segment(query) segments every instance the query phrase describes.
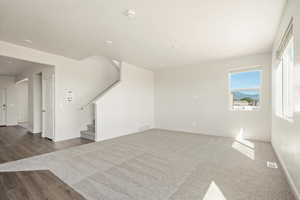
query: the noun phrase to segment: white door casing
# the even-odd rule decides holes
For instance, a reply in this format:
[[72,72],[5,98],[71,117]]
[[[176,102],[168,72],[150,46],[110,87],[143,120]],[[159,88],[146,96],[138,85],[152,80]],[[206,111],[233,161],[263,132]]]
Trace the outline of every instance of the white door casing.
[[45,137],[54,140],[54,91],[54,73],[42,73],[42,137]]
[[0,126],[2,126],[6,125],[6,106],[7,108],[6,101],[6,90],[4,89],[0,89]]

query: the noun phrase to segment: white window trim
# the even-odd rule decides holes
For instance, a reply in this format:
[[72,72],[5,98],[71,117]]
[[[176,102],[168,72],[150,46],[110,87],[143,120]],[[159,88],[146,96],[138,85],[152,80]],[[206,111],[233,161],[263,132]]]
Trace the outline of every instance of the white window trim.
[[262,90],[264,82],[263,81],[263,75],[264,73],[263,66],[259,65],[260,66],[246,67],[242,67],[233,69],[228,71],[228,97],[230,97],[231,93],[231,74],[236,73],[248,72],[255,71],[260,71],[260,87],[256,88],[243,88],[233,89],[236,90],[251,90],[255,89],[256,91],[258,88],[260,96],[259,100],[260,104],[261,105],[257,106],[257,109],[249,110],[237,109],[233,109],[233,107],[230,100],[228,102],[229,107],[229,111],[236,112],[256,112],[261,111],[262,105],[263,94]]
[[[290,99],[288,98],[294,98],[291,96],[289,96],[290,89],[293,90],[293,89],[293,85],[289,85],[288,81],[284,79],[291,77],[287,77],[286,73],[288,70],[284,64],[284,53],[291,41],[293,41],[293,52],[295,51],[294,46],[294,38],[292,35],[287,42],[286,40],[286,44],[284,49],[282,49],[282,53],[281,53],[280,57],[278,57],[279,62],[276,68],[276,74],[278,69],[279,68],[281,68],[281,92],[280,90],[281,97],[280,101],[281,103],[281,107],[280,105],[281,110],[279,110],[277,101],[278,101],[277,91],[275,91],[276,97],[275,102],[276,100],[276,116],[281,119],[285,120],[292,123],[294,122],[294,103],[292,102],[290,106],[289,103],[288,103]],[[292,112],[290,116],[286,109],[284,109],[288,107],[291,106]],[[292,68],[294,68],[294,60],[292,61],[293,65]],[[277,74],[276,76],[278,79]],[[284,90],[287,89],[287,91]],[[277,81],[276,79],[275,82]],[[292,88],[288,88],[291,87],[292,87]]]

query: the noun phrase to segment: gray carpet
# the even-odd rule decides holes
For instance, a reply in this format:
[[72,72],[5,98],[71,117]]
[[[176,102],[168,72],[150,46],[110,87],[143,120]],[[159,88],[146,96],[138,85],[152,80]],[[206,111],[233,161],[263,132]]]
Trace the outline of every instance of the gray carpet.
[[222,200],[294,200],[291,192],[281,167],[274,169],[267,167],[267,161],[275,162],[279,164],[270,144],[262,142],[237,141],[229,138],[217,137],[159,130],[153,130],[101,142],[88,144],[60,151],[0,165],[0,171],[11,171],[45,169],[49,169],[65,182],[88,199],[103,200]]

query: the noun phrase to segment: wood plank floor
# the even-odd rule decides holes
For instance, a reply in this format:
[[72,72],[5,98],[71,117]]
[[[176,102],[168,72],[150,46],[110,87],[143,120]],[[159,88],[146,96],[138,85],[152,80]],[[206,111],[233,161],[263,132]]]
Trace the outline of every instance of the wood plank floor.
[[3,200],[82,200],[86,199],[62,181],[52,173],[48,170],[39,170],[37,171],[31,171],[9,172],[0,172],[0,199]]
[[0,164],[7,162],[21,159],[33,156],[51,152],[71,147],[89,143],[94,142],[89,140],[81,138],[78,138],[55,143],[51,141],[41,137],[40,134],[31,134],[25,129],[19,126],[12,126],[8,127],[0,127]]

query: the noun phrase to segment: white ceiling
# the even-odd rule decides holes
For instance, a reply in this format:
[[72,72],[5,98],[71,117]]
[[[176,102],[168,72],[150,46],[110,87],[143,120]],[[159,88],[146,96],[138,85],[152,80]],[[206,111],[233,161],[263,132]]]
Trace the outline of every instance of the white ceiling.
[[0,55],[0,75],[9,76],[16,76],[20,74],[26,70],[33,67],[45,67],[46,65],[35,63],[18,59],[8,57]]
[[[179,66],[198,63],[198,62],[266,52],[270,51],[275,34],[286,0],[157,0],[51,0],[47,1],[35,0],[0,0],[0,39],[5,41],[64,56],[79,59],[94,55],[102,55],[121,60],[144,67],[153,68],[169,66]],[[136,13],[135,18],[130,19],[122,14],[128,9],[133,9]],[[106,40],[111,40],[113,44],[106,44]],[[33,43],[23,42],[30,39]]]

